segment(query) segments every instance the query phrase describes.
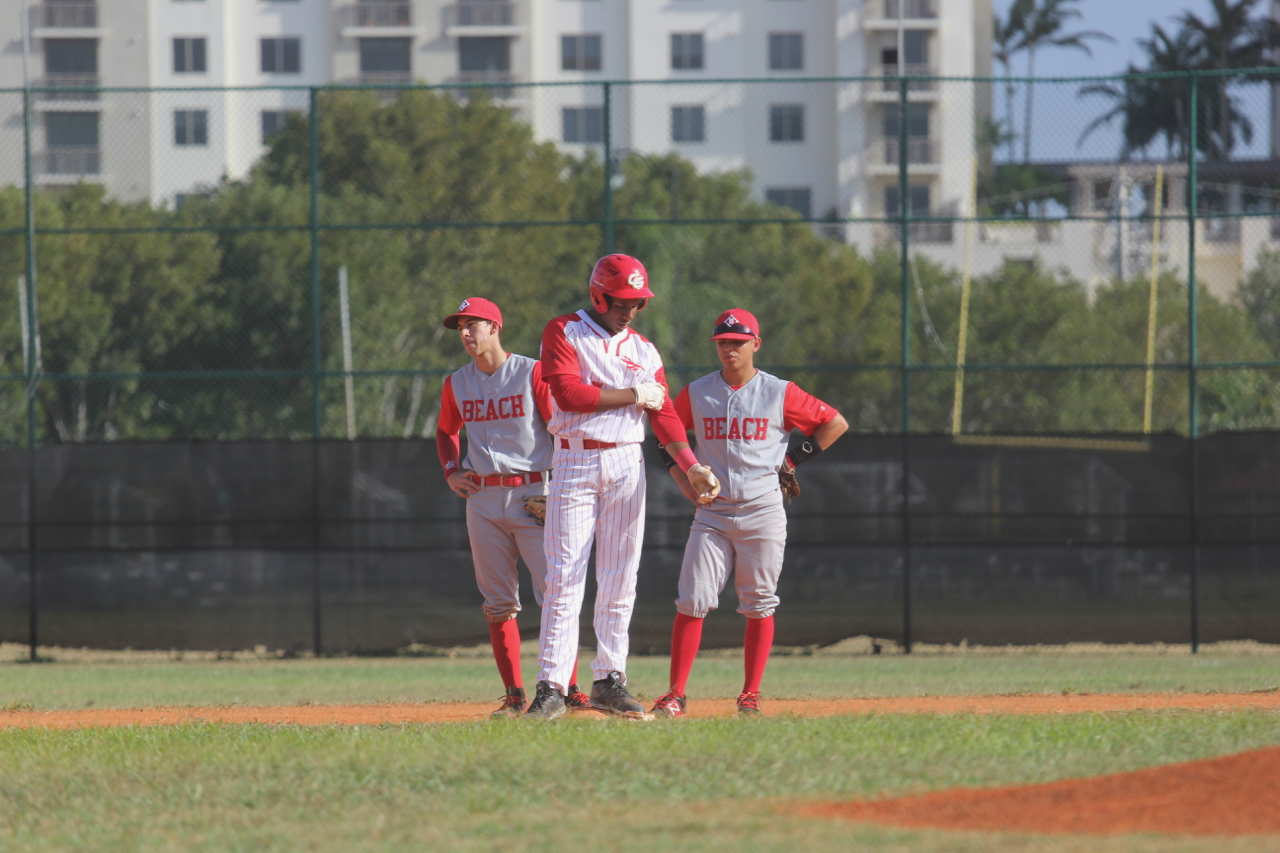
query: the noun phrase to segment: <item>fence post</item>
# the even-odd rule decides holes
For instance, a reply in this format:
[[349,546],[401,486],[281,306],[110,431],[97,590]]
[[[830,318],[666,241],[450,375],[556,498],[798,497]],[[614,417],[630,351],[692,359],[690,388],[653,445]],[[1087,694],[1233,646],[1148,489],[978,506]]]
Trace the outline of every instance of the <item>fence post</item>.
[[33,177],[34,173],[31,137],[31,105],[32,93],[28,81],[23,93],[24,157],[25,178],[24,183],[26,272],[26,300],[22,310],[26,312],[27,346],[24,355],[26,376],[25,391],[27,398],[27,549],[29,586],[28,603],[29,632],[29,660],[37,661],[39,596],[38,591],[38,551],[36,491],[36,415],[38,374],[36,369],[37,347],[37,335],[35,323],[36,284],[35,239],[35,223]]
[[320,400],[321,365],[320,324],[319,161],[318,89],[312,86],[309,93],[310,119],[310,236],[311,246],[310,271],[311,277],[310,288],[312,345],[311,377],[312,381],[312,593],[313,600],[312,625],[313,653],[318,656],[322,653],[321,631],[322,627],[320,548],[320,444],[322,430]]
[[1189,275],[1188,310],[1189,426],[1190,452],[1190,638],[1192,654],[1199,653],[1199,610],[1198,606],[1199,566],[1198,515],[1199,508],[1198,479],[1198,380],[1197,349],[1198,345],[1196,247],[1196,214],[1198,203],[1197,181],[1198,109],[1198,73],[1192,72],[1190,99],[1190,121],[1188,161],[1188,208],[1189,238],[1188,271]]
[[614,250],[614,220],[612,179],[613,170],[611,128],[612,106],[611,102],[612,86],[611,82],[604,82],[603,87],[603,106],[602,119],[604,167],[604,254],[612,254]]
[[[899,77],[899,124],[898,159],[900,250],[901,340],[901,369],[900,376],[902,443],[902,507],[901,511],[903,578],[903,650],[909,654],[912,647],[912,621],[910,515],[909,499],[910,453],[910,383],[909,238],[909,206],[910,193],[908,173],[908,81],[904,75]],[[900,60],[899,71],[904,70]]]

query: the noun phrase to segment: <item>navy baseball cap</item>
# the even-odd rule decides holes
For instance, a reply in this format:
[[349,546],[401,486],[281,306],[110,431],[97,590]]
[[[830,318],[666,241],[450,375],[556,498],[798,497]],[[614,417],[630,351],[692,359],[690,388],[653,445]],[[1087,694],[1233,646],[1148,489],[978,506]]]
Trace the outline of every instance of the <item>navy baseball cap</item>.
[[717,318],[716,323],[711,340],[751,340],[760,336],[759,325],[754,315],[743,309],[734,308],[724,312]]
[[479,297],[464,299],[456,312],[443,320],[443,326],[449,329],[457,330],[461,317],[472,317],[492,321],[501,329],[503,323],[500,309],[494,302]]

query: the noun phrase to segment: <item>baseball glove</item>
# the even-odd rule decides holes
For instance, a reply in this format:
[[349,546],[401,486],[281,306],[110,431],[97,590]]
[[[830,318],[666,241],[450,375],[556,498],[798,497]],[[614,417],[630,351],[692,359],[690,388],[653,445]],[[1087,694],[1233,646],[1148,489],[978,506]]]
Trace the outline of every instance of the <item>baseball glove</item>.
[[686,473],[700,504],[705,506],[709,504],[720,494],[721,486],[709,467],[703,464],[697,464],[690,467]]
[[784,463],[778,473],[780,487],[786,503],[788,504],[795,498],[801,494],[801,487],[795,475],[795,471],[794,467],[784,461]]
[[529,515],[541,526],[545,525],[546,507],[546,497],[543,495],[536,495],[527,498],[524,504],[524,508]]

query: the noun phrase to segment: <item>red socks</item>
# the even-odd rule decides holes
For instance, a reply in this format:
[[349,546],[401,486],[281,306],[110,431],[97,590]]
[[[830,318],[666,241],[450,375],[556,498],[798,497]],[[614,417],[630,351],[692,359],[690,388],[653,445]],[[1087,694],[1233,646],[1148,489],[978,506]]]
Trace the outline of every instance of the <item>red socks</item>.
[[489,629],[495,660],[505,688],[523,688],[520,666],[520,639],[517,619],[509,619],[500,623],[489,623]]
[[700,645],[704,619],[692,617],[678,613],[673,627],[670,672],[670,689],[682,695],[685,695],[687,682]]
[[762,619],[748,618],[744,642],[744,662],[745,676],[743,693],[758,693],[774,639],[774,617],[770,616]]
[[[489,623],[490,636],[496,663],[505,688],[523,688],[520,664],[520,646],[521,642],[517,620],[510,619],[500,623]],[[577,662],[575,658],[570,684],[577,684]]]

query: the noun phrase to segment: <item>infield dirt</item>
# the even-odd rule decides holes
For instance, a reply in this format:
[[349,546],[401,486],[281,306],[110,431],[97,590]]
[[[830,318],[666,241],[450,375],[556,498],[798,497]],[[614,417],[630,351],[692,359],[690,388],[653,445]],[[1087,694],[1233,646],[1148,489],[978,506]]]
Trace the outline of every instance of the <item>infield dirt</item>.
[[[141,725],[173,725],[193,722],[310,725],[436,724],[481,721],[496,707],[496,703],[446,702],[271,706],[240,706],[109,708],[46,711],[17,708],[0,709],[0,728],[75,728]],[[1272,690],[1252,693],[1041,694],[793,700],[761,700],[768,716],[816,717],[859,714],[960,713],[995,714],[1064,714],[1152,710],[1234,710],[1259,709],[1280,711],[1280,691]],[[691,699],[687,710],[690,718],[723,718],[737,715],[732,699]]]

